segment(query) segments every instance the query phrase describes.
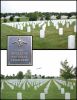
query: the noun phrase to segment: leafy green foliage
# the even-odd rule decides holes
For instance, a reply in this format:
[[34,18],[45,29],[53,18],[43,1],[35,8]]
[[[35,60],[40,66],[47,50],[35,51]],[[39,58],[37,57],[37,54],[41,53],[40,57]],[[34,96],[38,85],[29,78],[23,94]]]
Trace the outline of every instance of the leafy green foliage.
[[16,21],[19,22],[20,22],[20,18],[17,18]]
[[61,62],[62,68],[61,70],[60,68],[60,73],[61,77],[63,77],[65,79],[69,79],[74,77],[73,70],[73,66],[70,67],[68,64],[68,61],[66,60],[63,62]]
[[23,77],[23,72],[21,71],[20,70],[17,74],[17,78],[19,79],[23,79],[24,75]]
[[10,21],[14,21],[14,17],[12,15],[9,19]]
[[7,22],[7,20],[8,19],[4,18],[4,22]]
[[25,75],[25,78],[30,79],[31,79],[31,71],[29,70],[28,69]]

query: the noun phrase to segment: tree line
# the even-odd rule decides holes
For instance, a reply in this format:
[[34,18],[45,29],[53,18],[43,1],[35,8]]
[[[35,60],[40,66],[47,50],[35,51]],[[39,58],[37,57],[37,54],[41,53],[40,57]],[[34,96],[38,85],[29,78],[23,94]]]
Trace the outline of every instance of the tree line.
[[[73,68],[73,66],[69,66],[69,64],[67,60],[63,61],[61,61],[61,64],[62,68],[60,70],[60,77],[55,77],[58,78],[62,78],[67,80],[68,79],[77,78],[76,72],[77,68],[77,67]],[[15,74],[8,76],[9,75],[3,76],[5,75],[0,75],[0,78],[3,79],[23,79],[23,78],[27,79],[36,78],[34,79],[38,78],[46,79],[47,77],[47,79],[50,78],[56,78],[53,76],[51,76],[39,75],[39,78],[38,76],[37,74],[33,75],[32,74],[30,70],[27,70],[27,71],[24,75],[22,71],[19,71],[16,76]]]
[[43,20],[44,17],[46,20],[50,20],[50,18],[52,15],[56,16],[56,19],[60,19],[62,15],[68,16],[68,20],[72,15],[75,15],[77,19],[77,13],[75,12],[65,13],[51,12],[41,12],[35,11],[37,12],[24,13],[1,13],[1,17],[5,18],[4,19],[4,22],[7,22],[6,16],[10,16],[9,20],[12,21],[13,21],[15,16],[18,16],[19,18],[17,18],[17,21],[21,21],[20,20],[20,17],[25,16],[23,17],[28,17],[29,19],[29,21],[36,21],[39,17],[41,21],[42,20]]
[[0,77],[2,79],[24,79],[22,78],[28,79],[32,79],[32,78],[34,79],[41,78],[43,79],[48,78],[46,79],[50,78],[54,78],[54,76],[50,76],[40,75],[34,74],[36,75],[32,75],[30,70],[27,70],[26,74],[22,74],[24,73],[21,71],[18,72],[17,75],[13,74],[14,75],[6,75],[6,76],[1,74]]

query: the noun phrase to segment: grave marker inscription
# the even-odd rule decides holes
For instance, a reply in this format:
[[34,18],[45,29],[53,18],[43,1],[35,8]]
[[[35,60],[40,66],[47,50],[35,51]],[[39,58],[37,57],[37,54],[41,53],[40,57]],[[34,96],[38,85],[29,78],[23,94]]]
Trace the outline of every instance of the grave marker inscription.
[[8,48],[7,61],[7,65],[32,65],[32,36],[8,36]]

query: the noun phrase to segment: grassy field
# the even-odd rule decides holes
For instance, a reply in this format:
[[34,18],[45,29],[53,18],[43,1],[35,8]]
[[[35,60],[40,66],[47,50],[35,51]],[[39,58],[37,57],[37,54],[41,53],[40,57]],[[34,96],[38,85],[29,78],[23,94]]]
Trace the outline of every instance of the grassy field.
[[[46,35],[44,39],[41,39],[40,37],[40,33],[39,35],[40,29],[37,24],[35,29],[31,29],[33,30],[29,33],[26,31],[26,27],[24,27],[24,30],[19,30],[15,28],[9,27],[11,26],[3,25],[2,23],[1,28],[1,49],[7,49],[7,36],[10,35],[32,35],[33,37],[33,49],[67,49],[68,47],[68,36],[70,35],[74,35],[77,33],[74,33],[74,23],[68,28],[67,29],[65,25],[63,28],[64,28],[64,35],[60,36],[58,32],[58,29],[57,31],[51,22],[51,25],[46,27],[46,33],[45,31]],[[59,27],[63,27],[62,26],[60,23]]]
[[[21,86],[20,88],[19,88],[15,86],[14,90],[12,90],[5,82],[4,84],[4,88],[1,92],[1,99],[8,99],[6,100],[11,99],[9,100],[14,99],[18,98],[16,96],[17,92],[21,92],[22,94],[22,98],[25,99],[30,99],[28,100],[35,99],[40,99],[40,93],[44,92],[44,88],[45,88],[49,81],[47,82],[41,86],[36,90],[33,88],[34,87],[30,85],[29,89],[26,84],[25,87],[26,87],[25,90],[22,90]],[[49,87],[48,94],[46,94],[45,98],[47,99],[56,100],[54,99],[63,100],[65,98],[63,93],[62,95],[60,89],[59,91],[56,85],[54,83],[52,79]],[[76,100],[76,87],[75,85],[73,90],[71,90],[68,88],[62,85],[60,86],[65,88],[65,92],[70,92],[71,98],[72,100]]]
[[[43,90],[47,84],[49,82],[46,82],[43,86],[39,86],[41,87],[37,89],[39,90],[35,90],[33,87],[33,86],[30,85],[30,88],[27,87],[27,84],[25,85],[26,89],[24,90],[23,91],[21,87],[19,88],[15,86],[15,88],[16,89],[12,90],[11,89],[8,85],[4,83],[4,85],[5,89],[3,90],[2,90],[1,94],[1,98],[4,99],[16,99],[17,97],[16,96],[17,92],[21,92],[23,95],[22,94],[23,99],[35,99],[33,98],[37,99],[41,99],[40,98],[39,94],[40,96],[40,92],[43,92]],[[6,91],[7,91],[7,92],[6,93]]]

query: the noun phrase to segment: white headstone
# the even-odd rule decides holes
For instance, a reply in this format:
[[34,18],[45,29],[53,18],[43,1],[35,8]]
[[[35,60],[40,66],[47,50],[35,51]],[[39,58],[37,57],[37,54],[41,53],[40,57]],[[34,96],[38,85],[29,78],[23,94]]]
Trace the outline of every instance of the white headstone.
[[76,25],[74,25],[74,32],[76,32]]
[[44,90],[45,95],[46,94],[48,94],[48,89],[46,87]]
[[61,88],[61,94],[64,94],[64,88]]
[[61,90],[61,86],[58,86],[58,90]]
[[25,82],[22,87],[23,90],[25,90]]
[[20,92],[18,93],[17,94],[17,100],[22,100],[22,93]]
[[45,31],[44,30],[40,30],[40,38],[44,38],[45,36]]
[[17,29],[20,29],[20,25],[17,25]]
[[29,25],[29,22],[27,22],[27,25]]
[[33,29],[35,29],[35,24],[32,25]]
[[23,30],[23,26],[20,26],[20,30]]
[[45,93],[40,93],[40,100],[45,100]]
[[69,36],[68,37],[68,49],[75,49],[75,35],[71,35]]
[[59,29],[58,23],[56,26],[56,29]]
[[65,100],[70,100],[70,93],[65,93]]
[[75,86],[75,83],[72,84]]
[[66,27],[69,28],[69,23],[66,23]]
[[30,26],[27,26],[27,32],[31,32],[31,30]]
[[59,28],[59,35],[63,35],[63,28]]
[[48,20],[48,26],[50,26],[50,22]]
[[71,84],[70,89],[73,90],[73,85],[72,86]]
[[34,89],[37,90],[37,86],[34,86]]

